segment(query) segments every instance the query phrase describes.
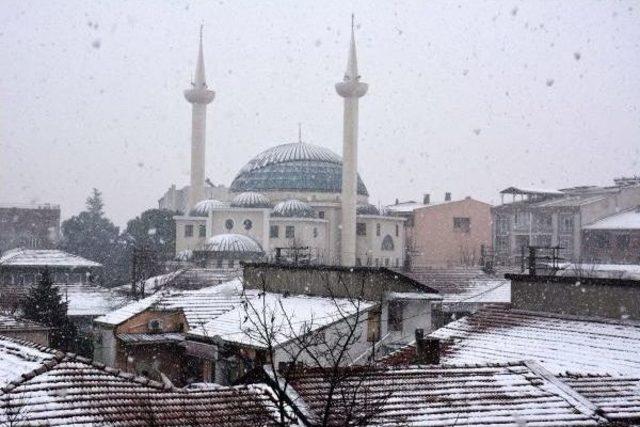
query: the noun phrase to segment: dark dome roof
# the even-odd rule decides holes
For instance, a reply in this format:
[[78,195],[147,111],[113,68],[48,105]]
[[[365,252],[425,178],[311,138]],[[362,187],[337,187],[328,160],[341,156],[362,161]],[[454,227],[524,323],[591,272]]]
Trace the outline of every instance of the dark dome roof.
[[[340,157],[329,149],[315,145],[300,142],[275,146],[257,155],[242,168],[231,184],[230,188],[231,192],[260,191],[304,191],[337,193],[341,192],[342,168],[342,161]],[[368,197],[368,191],[358,175],[358,194]]]

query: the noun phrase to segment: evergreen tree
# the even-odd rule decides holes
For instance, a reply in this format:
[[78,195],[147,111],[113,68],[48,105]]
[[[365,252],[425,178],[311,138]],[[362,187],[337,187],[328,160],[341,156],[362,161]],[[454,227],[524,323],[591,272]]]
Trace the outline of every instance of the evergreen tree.
[[128,221],[126,233],[130,241],[136,248],[141,249],[143,248],[154,253],[159,262],[167,261],[173,259],[175,255],[175,226],[173,218],[176,213],[168,210],[158,209],[148,209],[132,220]]
[[75,327],[68,318],[67,313],[68,304],[64,301],[53,281],[47,268],[42,272],[42,277],[34,287],[30,288],[29,292],[23,303],[22,310],[25,318],[32,320],[53,328],[50,334],[50,343],[52,347],[67,351],[72,351],[76,348],[77,338],[77,332]]
[[104,206],[104,203],[102,199],[102,193],[94,187],[92,190],[92,194],[87,198],[86,203],[87,211],[90,213],[100,217],[104,214],[103,210]]

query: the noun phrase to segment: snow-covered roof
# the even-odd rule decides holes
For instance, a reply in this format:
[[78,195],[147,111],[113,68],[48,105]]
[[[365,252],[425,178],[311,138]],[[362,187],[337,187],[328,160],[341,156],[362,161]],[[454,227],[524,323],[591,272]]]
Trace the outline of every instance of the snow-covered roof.
[[0,267],[9,266],[49,267],[83,268],[92,267],[102,267],[102,264],[59,250],[26,249],[20,248],[5,251],[0,258]]
[[63,299],[68,301],[68,314],[71,316],[87,316],[94,317],[103,315],[110,312],[127,303],[129,300],[126,296],[112,290],[98,286],[77,284],[79,285],[59,285],[58,287]]
[[350,316],[367,311],[376,303],[363,301],[351,301],[347,299],[337,299],[309,296],[287,296],[275,293],[263,293],[258,295],[254,290],[244,296],[248,304],[240,304],[228,312],[213,319],[202,326],[190,330],[189,335],[208,338],[219,338],[225,341],[237,343],[255,347],[264,347],[265,343],[259,337],[255,330],[260,321],[260,313],[267,312],[270,319],[273,315],[274,331],[273,342],[277,345],[284,344],[300,334],[315,330],[331,324]]
[[94,320],[96,323],[113,327],[117,326],[148,309],[161,310],[182,310],[190,327],[201,325],[207,321],[231,309],[236,305],[241,303],[242,282],[237,279],[229,282],[197,290],[167,290],[158,292],[150,296],[126,305]]
[[251,237],[239,234],[220,234],[214,236],[207,240],[207,241],[204,249],[210,252],[227,253],[243,253],[262,254],[264,251],[258,242],[251,238]]
[[231,203],[231,207],[250,208],[270,208],[272,204],[269,198],[261,193],[249,191],[241,193],[234,197]]
[[5,337],[0,334],[0,388],[5,386],[10,382],[21,378],[21,376],[39,367],[46,361],[54,359],[56,355],[55,351],[39,345],[18,339]]
[[499,192],[502,194],[506,194],[539,195],[543,195],[560,196],[566,194],[561,191],[554,189],[537,188],[529,187],[515,187],[511,186]]
[[[604,420],[597,415],[597,407],[534,363],[519,362],[510,364],[484,364],[472,366],[441,366],[435,365],[391,367],[344,368],[340,373],[341,378],[332,394],[334,401],[332,425],[348,425],[346,416],[365,418],[369,418],[366,425],[443,426],[569,426],[595,426]],[[331,376],[321,369],[310,369],[292,373],[290,384],[305,403],[312,416],[321,417],[328,398]]]
[[596,278],[613,279],[640,280],[640,265],[632,264],[612,264],[564,263],[559,265],[560,269],[556,273],[557,276],[561,276],[581,278]]
[[575,373],[585,374],[640,375],[640,322],[584,317],[492,308],[488,308],[448,324],[429,336],[443,340],[441,362],[454,364],[507,362],[523,360],[536,360],[554,374]]
[[[124,426],[144,426],[148,425],[177,426],[195,425],[211,427],[223,425],[236,426],[252,425],[261,426],[275,426],[277,411],[272,392],[267,386],[261,384],[234,387],[214,385],[207,387],[182,389],[111,368],[74,355],[60,355],[46,363],[32,362],[38,369],[32,368],[16,381],[1,388],[3,402],[12,402],[11,406],[4,403],[0,409],[0,424],[61,427]],[[7,361],[6,355],[0,352],[0,370]],[[20,346],[20,352],[32,351],[28,347]]]
[[296,199],[291,199],[283,201],[276,204],[274,207],[271,215],[275,217],[283,217],[304,218],[308,218],[315,217],[315,212],[311,206],[307,203]]
[[616,214],[603,219],[589,225],[583,226],[583,229],[590,230],[636,230],[640,229],[640,209],[634,207],[634,209]]
[[0,314],[0,335],[5,331],[21,331],[46,330],[50,329],[50,328],[42,324],[35,322],[31,320],[20,318],[15,317],[4,314]]
[[385,211],[395,213],[409,213],[419,208],[427,206],[427,205],[413,201],[406,202],[402,202],[385,206]]
[[197,203],[191,211],[189,215],[196,216],[208,216],[211,211],[218,209],[230,207],[228,203],[213,199],[207,199],[201,201]]

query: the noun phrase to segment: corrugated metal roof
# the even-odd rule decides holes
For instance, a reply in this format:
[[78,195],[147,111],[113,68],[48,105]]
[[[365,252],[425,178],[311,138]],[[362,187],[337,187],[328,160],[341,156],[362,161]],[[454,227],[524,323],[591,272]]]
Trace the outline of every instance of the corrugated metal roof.
[[18,248],[4,252],[0,258],[0,266],[9,266],[58,267],[76,268],[81,267],[102,267],[102,264],[89,260],[80,256],[72,254],[59,250],[26,249]]

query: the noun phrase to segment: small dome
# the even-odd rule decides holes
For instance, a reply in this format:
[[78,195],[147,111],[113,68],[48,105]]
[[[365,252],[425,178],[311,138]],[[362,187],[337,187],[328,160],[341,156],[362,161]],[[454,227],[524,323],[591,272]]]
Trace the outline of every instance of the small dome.
[[315,217],[315,212],[312,207],[308,204],[299,200],[295,199],[289,199],[291,200],[282,201],[276,204],[272,212],[272,216],[277,217],[285,217],[310,218]]
[[257,192],[243,192],[235,197],[231,203],[231,207],[254,208],[268,208],[272,207],[271,200],[270,202],[269,198],[262,194]]
[[192,216],[207,216],[213,210],[217,208],[224,208],[230,206],[226,202],[222,202],[214,199],[206,199],[208,200],[203,200],[197,203],[191,211],[190,214]]
[[379,209],[375,206],[371,204],[364,204],[366,205],[361,205],[357,206],[356,211],[358,215],[380,215],[380,213]]
[[250,237],[238,234],[221,234],[211,237],[207,242],[205,248],[207,251],[221,253],[231,253],[262,254],[264,253],[260,244]]
[[184,250],[177,253],[175,259],[178,261],[190,261],[193,257],[193,251],[191,250]]

